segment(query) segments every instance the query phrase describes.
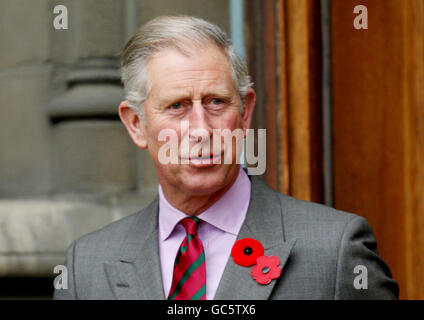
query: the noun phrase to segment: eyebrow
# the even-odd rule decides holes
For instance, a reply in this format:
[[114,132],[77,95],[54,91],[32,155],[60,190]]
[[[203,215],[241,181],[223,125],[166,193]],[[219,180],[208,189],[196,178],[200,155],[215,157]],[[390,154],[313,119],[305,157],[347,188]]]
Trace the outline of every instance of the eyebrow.
[[[177,89],[174,95],[172,92],[172,88],[171,91],[161,97],[160,98],[159,105],[163,106],[167,106],[172,103],[175,102],[188,100],[192,100],[192,94],[188,93],[179,93],[178,94]],[[216,90],[205,90],[202,94],[202,99],[206,97],[217,97],[229,100],[234,96],[234,92],[230,90],[224,89],[218,89]]]

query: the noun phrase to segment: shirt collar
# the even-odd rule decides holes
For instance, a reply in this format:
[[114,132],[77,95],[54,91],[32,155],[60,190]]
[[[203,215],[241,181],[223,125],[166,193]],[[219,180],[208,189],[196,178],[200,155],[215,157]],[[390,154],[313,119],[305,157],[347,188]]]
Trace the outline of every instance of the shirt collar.
[[[244,170],[241,167],[236,180],[227,192],[216,202],[210,207],[197,216],[202,220],[223,231],[235,235],[237,235],[244,221],[250,200],[251,186],[250,180]],[[162,241],[166,240],[171,234],[179,221],[187,216],[185,213],[175,208],[168,202],[163,193],[161,186],[159,184],[159,229],[160,237]]]

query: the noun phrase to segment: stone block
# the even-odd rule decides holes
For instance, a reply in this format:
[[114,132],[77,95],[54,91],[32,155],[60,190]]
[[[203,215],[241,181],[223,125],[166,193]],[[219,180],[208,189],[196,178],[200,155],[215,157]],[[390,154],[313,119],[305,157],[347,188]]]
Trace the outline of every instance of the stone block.
[[25,67],[10,69],[6,71],[0,72],[0,191],[0,198],[10,197],[14,198],[24,196],[44,194],[49,191],[50,170],[49,151],[50,138],[49,131],[49,122],[46,110],[46,98],[48,94],[50,67],[45,66],[38,66],[34,67]]
[[124,1],[106,0],[99,1],[87,0],[78,0],[77,13],[79,18],[78,25],[74,26],[79,29],[78,36],[78,55],[80,58],[93,57],[106,57],[117,56],[120,52],[124,43],[123,35],[125,34],[124,11]]
[[49,57],[50,51],[50,32],[53,27],[52,20],[53,15],[49,8],[49,0],[43,0],[32,1],[22,0],[2,0],[0,3],[0,41],[2,45],[2,50],[0,50],[0,69],[8,68],[28,64],[37,64],[46,62]]
[[113,221],[109,208],[92,203],[39,200],[24,200],[14,201],[0,200],[0,276],[53,276],[53,266],[64,263],[65,251],[72,241],[89,232],[96,230]]
[[134,151],[136,147],[130,139],[122,123],[117,120],[77,120],[73,121],[65,121],[55,124],[53,130],[53,164],[54,193],[69,192],[92,193],[112,193],[136,188],[137,182]]
[[139,149],[139,147],[136,151],[137,157],[138,184],[138,189],[142,192],[150,190],[157,191],[158,183],[157,175],[155,166],[153,161],[148,150],[146,149]]
[[147,206],[157,194],[139,193],[134,192],[111,196],[108,203],[85,201],[44,199],[36,200],[0,200],[0,277],[9,276],[50,277],[54,276],[53,271],[54,266],[65,263],[65,253],[71,242],[88,233],[99,229],[125,216],[136,212]]

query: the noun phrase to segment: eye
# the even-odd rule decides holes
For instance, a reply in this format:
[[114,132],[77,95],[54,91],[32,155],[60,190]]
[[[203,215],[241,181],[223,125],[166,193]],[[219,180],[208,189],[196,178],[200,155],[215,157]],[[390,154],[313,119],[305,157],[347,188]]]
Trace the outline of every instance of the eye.
[[180,103],[175,103],[171,105],[171,109],[176,110],[180,109],[182,106],[182,104]]
[[220,98],[213,98],[211,97],[205,101],[205,105],[207,105],[215,110],[220,109],[226,104],[226,101],[224,99]]
[[222,104],[223,102],[223,100],[218,98],[214,98],[211,100],[212,104],[217,105]]

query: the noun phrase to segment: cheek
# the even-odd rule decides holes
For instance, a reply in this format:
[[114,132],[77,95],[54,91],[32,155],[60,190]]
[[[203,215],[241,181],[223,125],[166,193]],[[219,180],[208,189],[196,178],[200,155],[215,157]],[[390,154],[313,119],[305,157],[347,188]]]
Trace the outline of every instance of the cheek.
[[[220,117],[217,121],[216,125],[218,125],[213,128],[222,130],[226,129],[229,130],[236,135],[231,138],[225,136],[229,133],[225,131],[222,131],[226,133],[221,137],[221,144],[224,148],[224,162],[228,164],[231,163],[231,164],[238,163],[236,159],[239,159],[242,145],[243,137],[243,124],[241,114],[237,112],[233,112],[232,114],[229,114],[225,117]],[[237,129],[238,133],[234,131]]]
[[149,148],[158,148],[162,145],[166,143],[166,141],[159,141],[158,138],[161,132],[167,132],[163,130],[172,130],[179,135],[179,124],[171,120],[164,115],[161,111],[156,108],[150,106],[145,108],[145,120],[147,124],[146,131],[148,140]]
[[241,114],[237,112],[232,112],[234,113],[229,114],[226,116],[218,118],[217,121],[216,126],[213,127],[215,128],[225,129],[229,129],[232,131],[238,128],[243,128],[243,124]]
[[[162,146],[170,141],[170,135],[172,131],[172,137],[177,137],[177,143],[181,140],[180,132],[180,128],[178,124],[171,123],[167,122],[160,123],[154,123],[147,129],[148,133],[148,139],[147,143],[151,153],[154,158],[157,158],[157,154],[159,150]],[[161,133],[165,140],[160,142],[159,137]]]

